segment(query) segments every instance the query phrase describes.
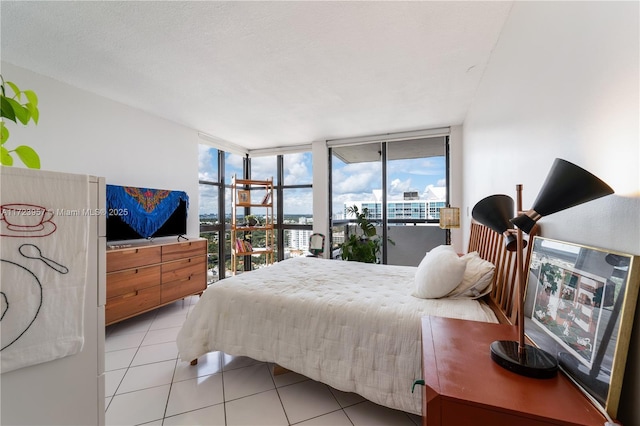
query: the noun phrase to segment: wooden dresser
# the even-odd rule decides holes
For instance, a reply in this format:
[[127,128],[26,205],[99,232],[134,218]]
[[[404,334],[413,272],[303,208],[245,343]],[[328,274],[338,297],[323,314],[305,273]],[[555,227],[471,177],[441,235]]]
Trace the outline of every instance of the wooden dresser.
[[106,325],[115,323],[191,295],[201,293],[207,288],[207,239],[196,239],[191,241],[156,243],[144,242],[129,244],[125,247],[118,246],[107,249],[106,271],[107,269],[106,286],[107,298],[105,311]]
[[517,330],[514,326],[436,317],[424,317],[422,322],[423,366],[425,385],[423,396],[423,426],[466,425],[517,426],[562,425],[588,425],[601,426],[606,422],[604,417],[562,372],[552,379],[534,379],[518,375],[499,366],[491,360],[489,345],[495,340],[518,340]]

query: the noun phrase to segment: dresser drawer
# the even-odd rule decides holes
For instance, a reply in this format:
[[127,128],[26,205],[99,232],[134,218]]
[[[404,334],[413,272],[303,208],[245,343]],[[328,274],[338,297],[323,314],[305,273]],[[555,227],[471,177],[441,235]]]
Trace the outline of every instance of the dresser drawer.
[[158,307],[204,291],[207,284],[207,240],[199,238],[183,242],[170,241],[150,244],[144,240],[128,247],[119,247],[115,246],[107,251],[107,272],[106,277],[107,297],[105,309],[106,324],[109,325],[151,310]]
[[153,246],[149,247],[135,248],[119,250],[111,252],[107,251],[107,272],[115,271],[160,263],[162,258],[161,251],[161,246]]
[[206,275],[206,256],[199,256],[186,259],[184,259],[162,264],[162,284],[177,281],[184,281],[195,275],[204,273]]
[[106,277],[107,283],[107,299],[131,293],[135,291],[150,287],[161,285],[161,269],[160,265],[156,265],[108,273]]
[[162,285],[161,290],[161,303],[169,302],[175,300],[194,294],[202,292],[206,289],[206,272],[192,275],[185,279],[168,283]]
[[113,298],[107,300],[105,311],[105,322],[107,325],[112,323],[158,306],[160,302],[160,285],[139,290]]
[[207,240],[200,240],[196,241],[190,241],[182,243],[169,244],[162,247],[162,261],[164,262],[191,257],[194,256],[206,254],[207,244]]

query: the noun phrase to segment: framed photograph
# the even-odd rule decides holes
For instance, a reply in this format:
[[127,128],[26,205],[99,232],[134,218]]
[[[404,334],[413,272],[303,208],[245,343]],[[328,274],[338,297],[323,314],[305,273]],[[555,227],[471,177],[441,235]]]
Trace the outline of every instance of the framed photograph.
[[237,191],[238,195],[238,204],[250,204],[250,191],[248,190],[239,190]]
[[560,368],[600,405],[612,418],[616,417],[640,280],[640,256],[636,256],[539,237],[535,237],[530,261],[525,302],[525,333],[534,344],[557,357]]

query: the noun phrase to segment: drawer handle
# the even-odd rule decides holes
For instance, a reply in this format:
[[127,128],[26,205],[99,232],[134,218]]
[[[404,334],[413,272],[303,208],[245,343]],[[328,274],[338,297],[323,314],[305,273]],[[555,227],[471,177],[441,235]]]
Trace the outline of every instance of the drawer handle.
[[131,297],[137,296],[139,292],[138,293],[138,290],[128,293],[122,296],[122,299],[125,299]]
[[419,380],[415,380],[412,386],[411,391],[413,394],[414,392],[416,384],[417,385],[425,386],[425,381],[422,379],[417,379]]

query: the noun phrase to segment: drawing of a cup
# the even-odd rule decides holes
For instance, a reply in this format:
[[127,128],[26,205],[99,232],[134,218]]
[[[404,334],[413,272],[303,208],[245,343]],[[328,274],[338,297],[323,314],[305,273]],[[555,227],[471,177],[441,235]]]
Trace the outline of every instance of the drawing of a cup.
[[0,220],[4,220],[7,224],[9,229],[27,229],[42,228],[44,222],[50,221],[54,214],[51,210],[47,210],[45,207],[31,204],[18,203],[0,205]]

